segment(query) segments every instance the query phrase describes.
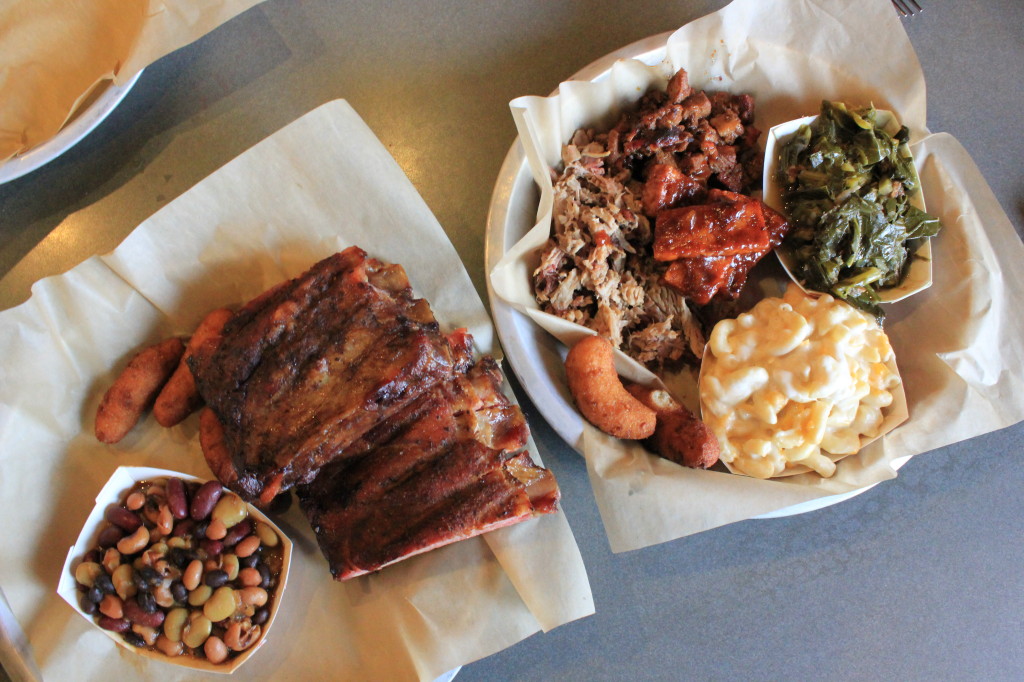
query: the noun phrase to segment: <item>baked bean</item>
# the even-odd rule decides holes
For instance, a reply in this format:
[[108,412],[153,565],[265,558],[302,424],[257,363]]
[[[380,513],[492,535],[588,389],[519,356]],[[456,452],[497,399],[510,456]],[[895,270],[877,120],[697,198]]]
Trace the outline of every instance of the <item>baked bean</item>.
[[107,573],[110,574],[121,564],[121,553],[115,548],[112,547],[107,549],[103,556],[102,564]]
[[153,628],[137,624],[133,624],[131,629],[135,633],[139,635],[147,646],[154,646],[159,635],[158,631]]
[[239,591],[243,605],[260,607],[266,604],[268,599],[268,593],[262,588],[255,586],[248,586]]
[[197,559],[191,562],[186,569],[182,577],[182,582],[185,588],[190,592],[199,586],[203,571],[203,563]]
[[256,535],[250,535],[238,543],[235,548],[235,554],[241,558],[247,557],[254,553],[259,548],[261,543],[260,538]]
[[216,589],[210,599],[206,601],[203,607],[203,614],[213,622],[218,622],[229,618],[234,614],[236,606],[235,592],[231,587],[225,586],[221,586]]
[[203,606],[213,594],[213,588],[206,585],[201,585],[189,593],[188,602],[191,606]]
[[234,581],[238,576],[240,568],[239,560],[237,556],[233,554],[227,554],[222,556],[222,569],[227,575],[229,581]]
[[171,639],[162,633],[158,637],[155,643],[156,648],[167,656],[170,657],[178,657],[183,651],[183,646],[180,639],[176,641]]
[[182,630],[188,619],[190,613],[188,609],[180,607],[171,610],[166,617],[163,626],[164,635],[174,642],[181,642]]
[[215,636],[210,636],[204,644],[204,652],[207,658],[211,663],[218,664],[227,659],[229,653],[229,649],[219,637]]
[[221,520],[215,518],[208,526],[206,532],[206,538],[213,540],[222,540],[227,534],[227,528]]
[[123,554],[134,554],[143,550],[149,542],[150,536],[148,529],[144,526],[140,526],[135,532],[119,541],[117,545],[117,550]]
[[210,635],[212,630],[212,622],[200,612],[192,612],[182,631],[182,642],[187,646],[194,649],[199,649]]
[[137,593],[137,588],[133,580],[133,567],[129,564],[123,564],[117,567],[111,577],[112,583],[114,590],[123,601],[128,599]]
[[231,649],[235,651],[243,651],[258,640],[261,630],[261,626],[257,625],[253,625],[249,622],[241,621],[236,621],[231,624],[226,631],[224,637],[225,644]]
[[146,500],[146,495],[139,491],[137,491],[130,494],[125,501],[125,506],[132,511],[136,511],[142,508]]
[[173,528],[173,516],[167,504],[161,504],[158,509],[158,513],[157,517],[156,526],[162,536],[165,536],[170,534]]
[[153,589],[152,593],[158,606],[165,609],[173,606],[176,601],[170,588],[168,585],[161,585]]
[[223,490],[218,481],[209,481],[202,485],[193,497],[190,509],[190,514],[192,519],[199,521],[207,518],[210,514],[223,493]]
[[99,611],[103,614],[113,619],[119,619],[124,616],[123,609],[123,603],[121,599],[115,595],[107,594],[102,599],[99,605]]
[[167,503],[175,519],[183,520],[189,516],[189,509],[186,491],[183,481],[175,476],[167,479],[166,488]]
[[96,579],[99,575],[104,574],[103,566],[95,562],[82,562],[75,568],[75,578],[78,583],[86,587],[92,587]]
[[262,577],[258,570],[254,568],[244,568],[239,571],[238,578],[242,585],[248,587],[255,587],[260,585],[262,581]]
[[221,521],[226,528],[230,528],[239,523],[247,517],[247,508],[245,502],[236,495],[230,493],[221,497],[211,512],[211,518],[215,521]]
[[257,522],[256,527],[256,533],[263,545],[269,547],[276,547],[279,542],[278,534],[267,524],[261,522]]
[[119,506],[110,506],[105,513],[105,519],[109,522],[119,527],[129,533],[135,532],[142,524],[142,519],[135,513]]

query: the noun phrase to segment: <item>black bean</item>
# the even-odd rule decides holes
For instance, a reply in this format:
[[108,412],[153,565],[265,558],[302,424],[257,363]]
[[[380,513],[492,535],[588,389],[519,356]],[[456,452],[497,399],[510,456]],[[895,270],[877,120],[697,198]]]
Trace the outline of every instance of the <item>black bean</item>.
[[133,631],[129,630],[123,634],[123,638],[126,642],[135,647],[144,648],[146,643],[142,636]]
[[100,563],[101,557],[98,550],[91,550],[85,554],[83,558],[83,562]]
[[94,579],[94,586],[98,587],[106,594],[111,594],[115,593],[115,589],[113,585],[111,577],[107,573],[102,573]]
[[183,569],[189,562],[188,556],[182,548],[177,547],[173,547],[169,549],[167,557],[172,565],[179,569]]
[[209,523],[207,521],[197,522],[194,528],[193,535],[198,538],[205,538]]
[[93,615],[98,611],[98,603],[94,601],[90,598],[90,591],[82,595],[80,602],[80,607],[86,614]]
[[170,584],[170,589],[172,596],[177,603],[185,603],[189,594],[187,589],[180,580],[175,580]]
[[266,607],[261,607],[256,611],[252,617],[252,623],[256,625],[262,625],[268,620],[269,616],[269,609]]
[[256,566],[259,560],[259,554],[254,553],[246,557],[242,557],[238,558],[239,564],[241,568],[252,568]]
[[162,583],[162,577],[158,571],[149,566],[144,566],[139,572],[142,579],[148,587],[155,587]]
[[269,588],[271,580],[271,573],[269,568],[265,563],[260,563],[257,567],[262,579],[259,586],[265,589]]
[[139,571],[133,570],[132,573],[132,580],[136,588],[140,591],[146,591],[149,587],[145,579]]
[[228,582],[228,575],[225,571],[218,569],[206,572],[204,579],[205,584],[213,588],[218,588],[224,585]]
[[139,592],[136,596],[136,601],[142,610],[147,613],[154,613],[158,607],[154,595],[150,592]]
[[91,601],[97,604],[102,601],[104,594],[103,590],[98,587],[94,584],[86,593],[86,597]]

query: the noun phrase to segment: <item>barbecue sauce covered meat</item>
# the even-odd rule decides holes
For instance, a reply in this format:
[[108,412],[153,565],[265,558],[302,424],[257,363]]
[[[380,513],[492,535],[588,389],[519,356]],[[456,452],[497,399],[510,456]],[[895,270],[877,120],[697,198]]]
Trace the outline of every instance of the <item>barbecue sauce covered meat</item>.
[[523,449],[529,434],[523,414],[500,393],[501,373],[488,356],[474,363],[471,336],[461,329],[445,337],[425,300],[414,298],[404,269],[368,258],[363,250],[353,247],[320,262],[300,276],[267,291],[242,308],[224,327],[222,333],[197,350],[189,363],[214,425],[216,447],[204,448],[204,456],[222,483],[248,499],[267,504],[280,492],[300,484],[300,497],[336,578],[343,579],[372,571],[411,555],[557,509],[558,489],[551,472],[536,466]]

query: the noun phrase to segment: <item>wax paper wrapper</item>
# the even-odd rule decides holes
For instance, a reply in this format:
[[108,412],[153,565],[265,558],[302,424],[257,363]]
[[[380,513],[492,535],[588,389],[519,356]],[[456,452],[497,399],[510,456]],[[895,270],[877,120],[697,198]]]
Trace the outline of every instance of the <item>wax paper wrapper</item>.
[[0,4],[0,26],[4,32],[0,45],[0,125],[0,163],[52,138],[92,95],[111,82],[122,85],[150,63],[195,40],[262,0],[91,0],[87,2],[62,0],[7,0]]
[[[925,125],[925,82],[913,49],[888,0],[852,3],[841,0],[737,0],[725,8],[682,27],[668,38],[666,47],[641,61],[621,60],[593,82],[565,81],[551,97],[521,97],[510,104],[540,197],[536,222],[493,268],[489,277],[495,293],[564,343],[571,344],[584,333],[583,328],[539,311],[533,297],[530,279],[550,230],[552,199],[550,169],[560,164],[560,148],[578,127],[608,127],[651,86],[663,87],[678,68],[686,68],[694,88],[751,93],[757,102],[755,125],[763,131],[781,122],[818,112],[822,98],[891,109],[909,128],[928,210],[941,218],[945,228],[933,242],[934,284],[930,289],[889,306],[886,325],[906,389],[910,417],[906,423],[839,464],[837,473],[827,480],[811,473],[768,482],[722,472],[686,469],[648,454],[641,446],[610,438],[582,420],[562,430],[578,437],[574,444],[586,457],[596,497],[613,551],[636,549],[747,518],[815,509],[890,478],[909,457],[1024,420],[1024,404],[1012,397],[1024,391],[1024,368],[1019,340],[1024,334],[1023,318],[1011,312],[1024,293],[1019,267],[1024,247],[978,171],[957,142],[946,134],[931,135]],[[658,380],[635,361],[618,352],[616,367],[626,379],[650,383]],[[561,410],[572,410],[561,367],[549,365],[554,398]],[[692,379],[676,377],[672,386],[685,402],[694,392]],[[772,289],[771,280],[759,283],[763,292]]]
[[[181,670],[129,654],[85,623],[55,594],[60,568],[103,483],[118,465],[156,466],[209,479],[193,417],[172,429],[163,429],[150,417],[115,447],[102,445],[92,435],[92,421],[102,394],[136,349],[171,335],[190,333],[207,310],[237,305],[339,250],[356,243],[377,258],[404,265],[416,293],[427,298],[444,329],[469,328],[481,353],[496,352],[489,317],[449,240],[400,168],[348,104],[338,100],[320,107],[232,161],[140,225],[112,254],[92,258],[63,275],[38,282],[28,303],[0,314],[0,345],[6,352],[0,375],[0,491],[6,531],[0,554],[0,584],[27,635],[44,676],[50,679],[125,679],[142,676],[184,680]],[[375,574],[342,583],[333,582],[308,523],[296,504],[279,523],[295,543],[288,589],[269,640],[246,666],[246,679],[427,679],[594,611],[590,589],[578,549],[563,513],[545,516],[406,560]]]

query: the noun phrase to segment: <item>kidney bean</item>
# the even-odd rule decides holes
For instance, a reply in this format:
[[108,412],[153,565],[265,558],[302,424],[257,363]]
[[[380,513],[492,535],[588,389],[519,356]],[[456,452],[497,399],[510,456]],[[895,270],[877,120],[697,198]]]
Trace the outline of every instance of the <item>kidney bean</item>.
[[189,535],[195,530],[196,522],[191,519],[186,519],[175,525],[175,526],[171,533],[172,537],[181,537]]
[[110,506],[105,513],[105,519],[111,523],[121,528],[128,533],[133,533],[142,525],[142,519],[135,513],[119,506]]
[[235,545],[242,539],[251,534],[252,530],[252,523],[247,519],[231,527],[223,539],[225,546],[231,547]]
[[222,542],[218,540],[213,540],[205,538],[200,541],[200,547],[210,556],[218,556],[223,552],[224,546]]
[[175,519],[182,520],[189,516],[189,507],[185,487],[182,480],[176,477],[172,477],[167,480],[166,487],[167,503]]
[[97,622],[100,627],[104,629],[120,633],[128,631],[130,627],[130,623],[126,618],[115,619],[105,616],[100,616]]
[[208,481],[201,486],[193,498],[190,508],[190,514],[193,519],[197,521],[205,519],[209,516],[222,494],[223,490],[218,481]]
[[120,539],[125,535],[124,531],[119,527],[115,525],[109,525],[102,530],[99,535],[97,540],[99,547],[106,549],[115,546]]
[[163,624],[165,617],[164,611],[156,610],[152,613],[148,613],[134,600],[126,600],[123,605],[124,617],[133,623],[149,627],[157,628]]

